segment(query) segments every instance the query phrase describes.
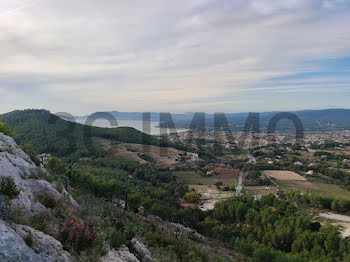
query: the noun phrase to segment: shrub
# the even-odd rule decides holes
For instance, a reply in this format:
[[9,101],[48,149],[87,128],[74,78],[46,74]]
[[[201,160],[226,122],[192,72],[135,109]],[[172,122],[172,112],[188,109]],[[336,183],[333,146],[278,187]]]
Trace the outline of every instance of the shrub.
[[223,184],[223,182],[219,181],[216,183],[215,184],[215,185],[219,190],[220,188]]
[[6,220],[10,221],[16,224],[27,224],[28,219],[28,215],[24,207],[23,206],[19,206],[8,203],[7,207],[8,209]]
[[5,135],[12,137],[16,134],[5,124],[6,123],[0,122],[0,132],[4,134]]
[[46,166],[49,171],[51,174],[60,175],[64,175],[68,172],[67,167],[66,165],[57,158],[55,157],[53,157],[49,159],[47,164]]
[[37,230],[41,231],[45,233],[47,232],[47,229],[48,225],[45,220],[43,216],[44,215],[39,214],[35,214],[30,220],[30,226]]
[[34,243],[33,237],[31,233],[29,233],[25,236],[24,240],[28,246],[32,248]]
[[150,155],[142,153],[138,153],[138,156],[142,159],[151,163],[156,163],[155,159]]
[[36,166],[40,166],[40,161],[35,152],[33,146],[29,144],[24,144],[26,145],[21,146],[21,148],[29,157],[35,164]]
[[185,198],[186,202],[193,203],[198,203],[200,199],[200,194],[197,193],[193,191],[189,192],[184,195],[184,200]]
[[39,202],[45,206],[46,208],[50,208],[50,209],[54,208],[57,204],[57,202],[55,198],[50,195],[40,194],[38,194],[37,197]]
[[124,246],[127,242],[126,235],[124,231],[120,230],[114,230],[111,236],[110,242],[111,246],[115,249],[117,249],[124,244]]
[[2,176],[0,179],[0,194],[6,195],[7,196],[11,199],[16,198],[20,193],[20,189],[18,189],[13,178],[12,177],[8,177]]
[[88,222],[83,222],[83,224],[75,223],[73,219],[67,218],[66,220],[60,219],[61,228],[60,235],[62,241],[65,245],[74,249],[78,253],[83,250],[92,247],[95,240],[99,235],[99,233],[92,230],[89,226]]

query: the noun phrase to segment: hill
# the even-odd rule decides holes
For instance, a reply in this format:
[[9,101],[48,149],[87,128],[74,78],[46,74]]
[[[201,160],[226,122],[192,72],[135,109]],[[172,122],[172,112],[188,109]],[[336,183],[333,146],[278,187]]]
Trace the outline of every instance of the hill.
[[91,138],[98,137],[129,143],[145,144],[161,146],[166,146],[167,143],[156,138],[156,137],[145,134],[133,128],[128,127],[110,128],[103,128],[84,125],[68,121],[50,113],[48,110],[17,110],[12,112],[0,115],[0,121],[8,125],[15,133],[14,138],[18,144],[23,145],[27,144],[31,145],[36,153],[51,153],[60,156],[66,156],[73,153],[79,153],[82,155],[88,155],[95,150]]
[[[305,129],[312,130],[333,130],[350,129],[350,109],[326,109],[322,110],[312,110],[290,111],[300,119]],[[232,131],[241,131],[247,119],[249,113],[225,113],[225,116],[230,126]],[[190,112],[191,113],[177,114],[171,114],[172,118],[177,128],[189,128],[191,123],[193,123],[194,113]],[[143,114],[139,112],[127,112],[112,111],[108,112],[98,112],[91,115],[106,113],[112,115],[118,120],[143,120]],[[275,111],[271,112],[259,112],[260,120],[260,125],[261,129],[266,129],[271,119],[278,114],[284,112],[280,111]],[[214,127],[214,114],[206,113],[205,115],[206,127]],[[293,127],[290,121],[284,120],[279,122],[277,129],[288,129]],[[149,114],[152,121],[160,121],[160,113],[154,113]],[[86,118],[89,116],[83,116]]]

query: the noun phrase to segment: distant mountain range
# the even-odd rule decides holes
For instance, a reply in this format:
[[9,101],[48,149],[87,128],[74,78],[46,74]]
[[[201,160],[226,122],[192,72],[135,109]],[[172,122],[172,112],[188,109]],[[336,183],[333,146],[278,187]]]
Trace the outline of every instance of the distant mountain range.
[[[287,112],[295,115],[301,122],[305,130],[337,130],[350,129],[350,109],[325,109],[323,110],[304,110]],[[106,112],[96,112],[89,116],[79,116],[76,118],[104,118],[107,114],[118,120],[143,120],[146,114],[139,112],[130,112],[108,111]],[[250,113],[226,113],[225,116],[232,131],[241,131]],[[191,112],[190,113],[178,114],[171,114],[172,120],[177,128],[189,128],[193,120],[195,113]],[[276,116],[285,112],[279,111],[273,112],[265,112],[259,113],[260,123],[260,129],[266,129],[272,119]],[[209,128],[214,127],[214,114],[205,113],[205,126]],[[278,122],[277,129],[288,129],[294,127],[289,120],[282,120]],[[162,126],[166,118],[160,119],[160,113],[151,112],[149,115],[151,121],[160,121]],[[222,117],[218,117],[221,122],[223,119]]]

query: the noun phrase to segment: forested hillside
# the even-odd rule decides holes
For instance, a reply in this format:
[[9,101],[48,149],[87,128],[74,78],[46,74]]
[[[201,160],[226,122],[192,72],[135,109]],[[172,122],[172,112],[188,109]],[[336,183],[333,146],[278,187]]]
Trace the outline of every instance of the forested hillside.
[[33,147],[34,151],[38,153],[48,152],[58,156],[66,156],[74,153],[84,155],[89,155],[96,150],[96,146],[92,145],[91,137],[97,137],[106,138],[129,143],[147,144],[163,146],[168,145],[167,142],[158,140],[156,137],[145,134],[133,128],[126,127],[114,128],[102,128],[89,126],[67,121],[56,116],[45,110],[25,110],[21,111],[17,110],[6,114],[0,115],[0,121],[8,125],[15,133],[14,138],[18,144],[23,145],[27,144]]

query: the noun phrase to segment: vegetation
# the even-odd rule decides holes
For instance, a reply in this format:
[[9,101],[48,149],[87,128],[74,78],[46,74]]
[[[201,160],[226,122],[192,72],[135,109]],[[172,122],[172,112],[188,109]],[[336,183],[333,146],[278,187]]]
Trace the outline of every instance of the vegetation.
[[189,203],[198,203],[200,199],[200,194],[197,193],[193,191],[186,193],[184,196],[185,201]]
[[247,255],[253,257],[254,261],[332,261],[336,259],[349,259],[348,249],[349,245],[348,241],[341,239],[338,230],[334,227],[330,226],[326,228],[320,229],[313,224],[311,217],[298,215],[298,210],[296,206],[282,199],[278,199],[273,195],[262,196],[262,199],[254,201],[252,197],[248,196],[230,198],[226,201],[218,203],[212,213],[208,213],[202,224],[203,228],[210,236],[232,244],[236,249],[241,251]]
[[11,199],[16,198],[20,193],[20,189],[18,189],[13,178],[11,177],[2,176],[0,179],[0,194],[2,194],[7,196]]
[[1,122],[0,123],[0,133],[4,133],[2,134],[12,137],[16,134],[13,132],[12,131],[9,126],[8,127],[5,123]]
[[61,226],[60,237],[63,243],[69,248],[74,249],[77,253],[90,247],[94,244],[95,239],[98,238],[99,234],[97,231],[93,230],[87,221],[80,223],[74,222],[74,220],[70,218],[65,219],[67,220],[60,219]]
[[[16,223],[27,224],[36,229],[52,235],[61,241],[66,249],[83,261],[97,261],[105,254],[110,246],[117,249],[123,245],[131,247],[131,239],[136,236],[141,239],[151,250],[156,261],[227,261],[220,252],[213,253],[207,250],[213,242],[226,248],[240,252],[255,261],[301,261],[328,262],[349,261],[350,241],[341,238],[338,229],[332,226],[322,226],[299,208],[305,206],[314,210],[319,208],[341,213],[350,213],[350,201],[322,196],[294,193],[279,193],[278,197],[271,194],[256,200],[251,196],[232,197],[216,204],[213,210],[204,212],[199,209],[181,208],[178,199],[183,198],[190,203],[199,203],[200,195],[194,191],[189,191],[187,185],[177,182],[193,179],[200,181],[210,180],[211,184],[226,190],[234,189],[232,178],[228,180],[224,178],[206,177],[203,172],[208,162],[216,163],[224,159],[225,163],[248,173],[249,182],[253,185],[266,185],[270,182],[261,178],[261,170],[292,170],[296,172],[307,172],[309,167],[298,154],[288,154],[277,147],[267,150],[259,148],[252,154],[260,160],[255,165],[248,163],[246,157],[236,158],[233,154],[243,154],[240,149],[233,151],[211,142],[207,147],[202,142],[199,152],[201,157],[207,160],[196,167],[181,167],[185,163],[180,163],[177,172],[157,168],[152,157],[143,153],[138,156],[151,163],[144,164],[104,152],[91,142],[91,137],[101,137],[120,141],[164,146],[166,143],[130,128],[109,129],[90,127],[68,122],[52,115],[48,111],[32,110],[14,112],[0,116],[0,120],[4,122],[16,131],[15,139],[20,142],[32,160],[36,162],[36,153],[51,152],[54,156],[45,165],[51,176],[45,176],[39,173],[37,177],[54,180],[72,194],[82,207],[78,210],[73,209],[64,201],[57,201],[52,196],[39,193],[35,197],[49,210],[44,214],[36,214],[28,216],[13,206],[6,218]],[[194,229],[207,237],[203,240],[190,237],[184,238],[179,232],[167,232],[167,226],[161,227],[158,217],[154,220],[144,218],[151,214],[158,216],[164,220],[182,224]],[[344,186],[350,186],[350,175],[344,171],[330,168],[328,162],[315,164],[312,170]],[[20,192],[11,178],[1,177],[0,193],[12,198],[16,197]],[[262,158],[280,155],[280,161],[268,165]],[[348,157],[326,154],[328,161],[340,161]],[[34,243],[28,235],[25,242],[31,247]],[[301,166],[294,165],[294,161],[303,161]],[[325,153],[317,153],[314,157],[321,157]],[[290,150],[302,150],[294,148]]]
[[34,242],[32,234],[29,232],[24,238],[24,240],[28,246],[32,248],[34,244]]
[[142,159],[151,163],[155,163],[156,162],[154,158],[150,155],[143,153],[138,153],[138,156]]
[[15,133],[14,138],[19,145],[31,145],[33,149],[36,153],[51,153],[57,156],[66,157],[69,155],[82,156],[91,156],[101,149],[93,144],[91,137],[100,137],[130,143],[145,144],[163,146],[175,146],[165,140],[160,140],[155,137],[143,133],[133,128],[126,127],[114,128],[102,128],[84,125],[67,121],[45,110],[25,110],[21,111],[14,111],[6,114],[0,115],[0,119],[3,123],[0,126],[7,132],[9,126]]
[[29,144],[25,144],[21,146],[21,148],[29,157],[35,164],[36,166],[40,166],[40,162],[39,158],[38,158],[36,153],[33,148],[34,147]]
[[57,201],[56,200],[53,196],[41,193],[37,193],[36,196],[36,197],[40,203],[46,207],[51,209],[55,207],[57,205]]

